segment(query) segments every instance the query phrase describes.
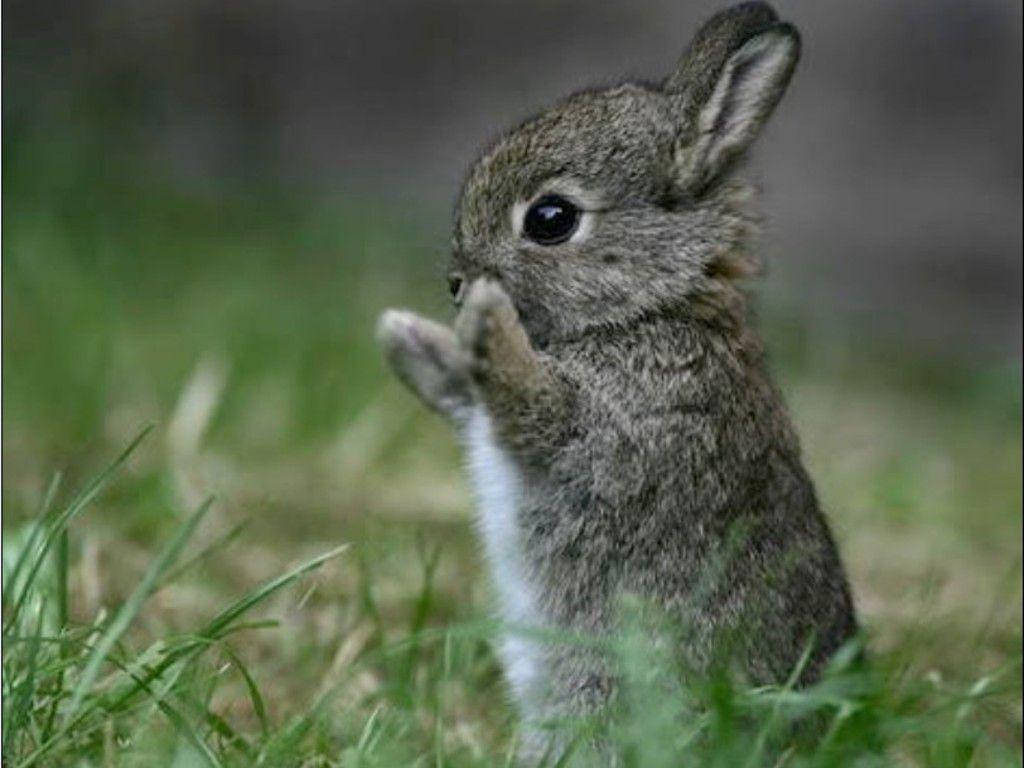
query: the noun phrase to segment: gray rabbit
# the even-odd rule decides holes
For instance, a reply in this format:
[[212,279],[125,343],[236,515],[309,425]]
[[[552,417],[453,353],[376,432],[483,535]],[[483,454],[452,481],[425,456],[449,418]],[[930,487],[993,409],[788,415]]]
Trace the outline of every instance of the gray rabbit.
[[[479,505],[479,527],[504,618],[507,623],[603,636],[616,628],[620,595],[634,595],[666,612],[687,628],[680,653],[693,666],[707,669],[728,647],[730,660],[754,683],[778,682],[790,675],[807,647],[814,648],[801,680],[814,680],[834,650],[857,631],[850,591],[780,394],[767,373],[761,342],[750,325],[742,280],[760,270],[753,244],[758,222],[749,209],[752,192],[734,173],[787,87],[801,51],[798,31],[761,2],[727,8],[703,25],[671,74],[660,84],[631,83],[577,93],[500,137],[471,168],[456,209],[449,283],[458,310],[453,329],[405,311],[384,312],[377,331],[388,361],[400,379],[429,406],[452,420],[465,446]],[[597,712],[615,690],[615,677],[597,651],[509,631],[500,650],[506,677],[522,712],[528,718]]]

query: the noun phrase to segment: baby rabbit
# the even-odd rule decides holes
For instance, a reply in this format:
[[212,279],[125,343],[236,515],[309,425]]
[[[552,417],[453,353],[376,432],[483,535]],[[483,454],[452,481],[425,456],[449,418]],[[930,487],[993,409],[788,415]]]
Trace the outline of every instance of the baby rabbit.
[[[783,95],[800,55],[799,33],[764,3],[743,3],[717,14],[701,28],[672,73],[660,84],[633,83],[577,93],[505,134],[478,160],[465,181],[455,216],[450,285],[458,310],[453,329],[405,311],[387,311],[380,319],[378,335],[393,372],[427,404],[451,420],[464,443],[479,504],[479,526],[504,619],[512,625],[565,630],[601,637],[615,629],[620,595],[633,595],[663,610],[687,628],[679,654],[698,670],[719,662],[727,645],[731,661],[753,683],[779,682],[791,674],[807,648],[813,648],[801,679],[807,683],[856,628],[848,584],[779,392],[767,374],[761,343],[750,327],[742,279],[757,272],[749,188],[734,178],[740,161]],[[614,677],[596,650],[509,633],[500,649],[506,677],[523,714],[529,717],[597,712],[615,690]]]

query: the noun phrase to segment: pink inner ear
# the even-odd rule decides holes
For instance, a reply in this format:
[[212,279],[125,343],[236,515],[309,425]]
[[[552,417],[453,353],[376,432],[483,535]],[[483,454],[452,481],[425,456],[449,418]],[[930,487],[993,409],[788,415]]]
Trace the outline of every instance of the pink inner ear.
[[692,150],[691,162],[695,176],[705,181],[720,175],[732,161],[743,154],[759,133],[784,93],[799,56],[799,38],[794,29],[785,24],[751,38],[728,61],[698,119],[698,138]]

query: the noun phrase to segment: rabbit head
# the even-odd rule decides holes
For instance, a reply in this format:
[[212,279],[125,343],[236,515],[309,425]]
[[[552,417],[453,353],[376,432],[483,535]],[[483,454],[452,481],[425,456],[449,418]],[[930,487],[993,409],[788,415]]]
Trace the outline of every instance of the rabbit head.
[[756,221],[745,205],[749,192],[731,173],[781,98],[799,58],[799,34],[764,3],[746,3],[717,14],[701,28],[671,74],[660,84],[629,83],[608,89],[579,92],[502,136],[476,163],[466,179],[456,211],[450,284],[455,299],[479,275],[498,278],[511,298],[533,343],[540,348],[599,328],[633,323],[653,314],[669,312],[718,313],[739,295],[734,281],[758,268],[747,246]]

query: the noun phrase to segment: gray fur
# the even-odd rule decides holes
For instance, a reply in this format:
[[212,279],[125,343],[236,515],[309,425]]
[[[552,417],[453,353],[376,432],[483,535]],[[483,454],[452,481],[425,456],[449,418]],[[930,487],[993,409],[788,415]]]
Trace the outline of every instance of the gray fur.
[[[396,373],[431,407],[447,415],[462,431],[481,407],[520,479],[514,523],[516,563],[536,590],[530,620],[537,625],[601,634],[615,627],[617,596],[631,593],[666,609],[688,627],[683,656],[700,669],[714,663],[728,646],[733,661],[753,683],[781,681],[791,672],[811,637],[817,641],[803,680],[815,679],[830,654],[856,630],[849,588],[780,395],[767,373],[760,341],[751,328],[741,280],[758,272],[750,189],[734,177],[737,164],[782,96],[799,56],[799,36],[764,3],[748,3],[719,13],[700,30],[675,71],[660,85],[631,84],[575,94],[504,135],[476,163],[464,184],[456,216],[451,269],[466,281],[454,330],[408,313],[391,311],[381,318],[379,336]],[[601,657],[576,647],[549,646],[543,650],[545,689],[519,692],[524,714],[581,713],[601,706],[615,688]],[[539,246],[518,235],[512,212],[551,190],[573,198],[586,210],[587,235],[558,246]]]

